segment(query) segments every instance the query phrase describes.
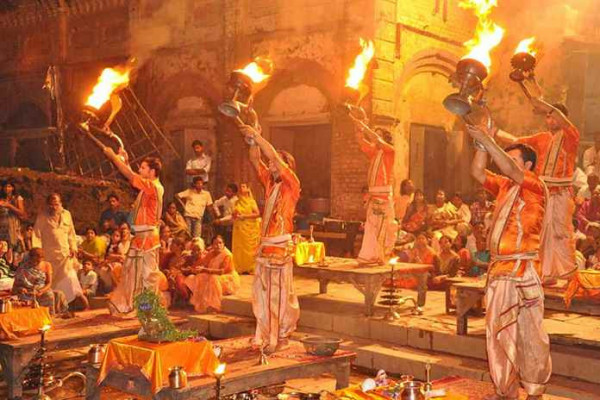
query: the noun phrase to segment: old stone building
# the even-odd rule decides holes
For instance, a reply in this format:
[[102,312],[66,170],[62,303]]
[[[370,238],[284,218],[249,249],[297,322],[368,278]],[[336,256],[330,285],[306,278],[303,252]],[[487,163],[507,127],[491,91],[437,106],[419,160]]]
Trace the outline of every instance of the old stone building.
[[[247,160],[246,146],[232,124],[216,112],[230,72],[260,55],[272,58],[276,70],[266,86],[257,93],[255,104],[266,136],[278,146],[290,150],[297,158],[305,206],[314,198],[330,199],[331,216],[357,220],[364,217],[360,192],[366,182],[367,162],[357,147],[351,123],[339,108],[346,73],[359,50],[359,37],[373,38],[376,49],[375,62],[365,81],[371,90],[363,103],[375,125],[393,130],[397,152],[396,179],[410,177],[431,197],[437,188],[469,192],[473,186],[468,174],[470,146],[454,116],[443,109],[440,101],[453,90],[447,80],[464,51],[463,42],[472,37],[476,19],[469,10],[460,9],[458,0],[112,0],[6,0],[0,7],[0,31],[4,39],[0,45],[1,148],[1,165],[48,169],[56,131],[47,129],[54,119],[53,104],[47,92],[41,89],[48,65],[57,65],[62,75],[63,105],[67,121],[74,121],[102,68],[125,62],[131,56],[139,58],[132,89],[182,156],[168,158],[164,178],[170,195],[184,185],[183,164],[191,154],[190,143],[195,139],[205,140],[215,160],[212,181],[217,183],[213,189],[219,192],[228,181],[255,181]],[[564,74],[575,69],[591,70],[598,60],[597,10],[573,10],[572,25],[578,29],[548,45],[539,75],[547,74],[552,93],[570,103],[577,123],[588,133],[595,129],[598,85],[586,79],[586,74]],[[508,82],[509,58],[527,23],[550,43],[528,7],[558,12],[541,0],[499,1],[498,21],[508,29],[507,42],[499,48],[489,85],[490,106],[501,124],[517,129],[535,127],[540,121],[531,117],[517,88]]]

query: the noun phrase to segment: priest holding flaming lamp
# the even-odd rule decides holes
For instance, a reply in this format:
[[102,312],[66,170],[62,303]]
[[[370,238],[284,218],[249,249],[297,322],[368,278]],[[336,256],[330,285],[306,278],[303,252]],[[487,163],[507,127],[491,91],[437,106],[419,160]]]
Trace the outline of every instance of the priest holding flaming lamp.
[[374,42],[361,39],[362,52],[357,56],[346,81],[345,94],[346,99],[344,106],[356,127],[357,140],[361,150],[366,154],[369,159],[367,213],[362,244],[357,260],[360,264],[384,264],[391,254],[395,243],[398,227],[395,218],[393,195],[395,151],[391,133],[383,129],[371,129],[368,125],[368,120],[365,112],[359,104],[366,91],[365,87],[361,83],[366,73],[368,66],[374,55]]
[[257,322],[253,344],[268,353],[280,350],[286,347],[290,336],[296,329],[300,313],[298,300],[293,287],[293,262],[294,246],[292,241],[293,221],[296,205],[300,196],[300,183],[295,173],[295,162],[290,153],[278,151],[261,135],[257,115],[251,108],[252,93],[253,85],[267,79],[269,71],[262,69],[265,64],[256,60],[243,69],[233,72],[229,85],[234,96],[219,107],[220,111],[227,116],[235,119],[236,124],[249,146],[250,160],[256,171],[261,182],[265,188],[265,205],[262,218],[261,241],[257,254],[252,300],[253,311]]

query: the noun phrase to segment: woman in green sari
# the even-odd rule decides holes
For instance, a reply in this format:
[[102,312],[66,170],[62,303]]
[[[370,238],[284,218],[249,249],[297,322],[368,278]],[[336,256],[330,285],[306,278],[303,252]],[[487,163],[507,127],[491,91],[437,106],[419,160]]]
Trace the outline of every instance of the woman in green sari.
[[233,229],[232,251],[233,255],[233,262],[235,269],[239,274],[250,273],[254,273],[255,263],[256,251],[260,241],[260,216],[257,204],[247,183],[241,183],[238,195],[238,199],[235,205],[233,215],[234,220]]

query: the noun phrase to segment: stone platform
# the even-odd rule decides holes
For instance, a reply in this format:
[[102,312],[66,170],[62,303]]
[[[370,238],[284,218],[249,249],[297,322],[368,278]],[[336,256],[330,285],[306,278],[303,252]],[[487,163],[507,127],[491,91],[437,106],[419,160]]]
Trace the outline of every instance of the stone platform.
[[[392,323],[381,320],[387,308],[376,305],[374,317],[366,317],[363,313],[362,296],[352,285],[331,283],[327,294],[318,294],[318,281],[295,276],[295,288],[300,299],[301,311],[297,337],[309,333],[333,334],[346,339],[342,347],[355,351],[358,355],[355,365],[371,370],[382,368],[394,374],[411,374],[423,380],[427,361],[433,364],[432,372],[434,378],[452,375],[459,375],[482,381],[489,381],[486,357],[484,321],[483,317],[471,317],[469,336],[456,336],[456,317],[452,314],[445,314],[445,296],[443,292],[429,292],[423,316],[412,316],[408,307],[399,309],[402,318]],[[548,392],[554,395],[583,400],[600,398],[600,376],[596,373],[600,368],[600,318],[571,313],[547,311],[544,325],[551,337],[554,373]],[[255,328],[251,307],[251,291],[253,276],[242,276],[242,287],[236,295],[224,298],[223,313],[218,315],[193,315],[189,317],[194,327],[215,338],[224,338],[251,334]],[[416,296],[416,292],[401,290],[402,295]]]

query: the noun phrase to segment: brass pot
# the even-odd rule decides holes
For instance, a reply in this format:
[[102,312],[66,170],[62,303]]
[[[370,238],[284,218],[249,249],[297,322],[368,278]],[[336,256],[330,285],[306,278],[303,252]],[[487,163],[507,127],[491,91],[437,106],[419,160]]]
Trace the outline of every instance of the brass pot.
[[169,378],[169,384],[171,388],[175,389],[179,389],[183,388],[187,386],[187,375],[183,367],[179,366],[175,366],[170,369]]
[[401,383],[402,391],[400,395],[400,400],[425,400],[426,398],[424,393],[423,384],[422,382],[414,381],[405,381]]
[[88,352],[88,362],[94,366],[100,366],[104,358],[106,347],[104,344],[95,344],[90,347],[90,349]]

